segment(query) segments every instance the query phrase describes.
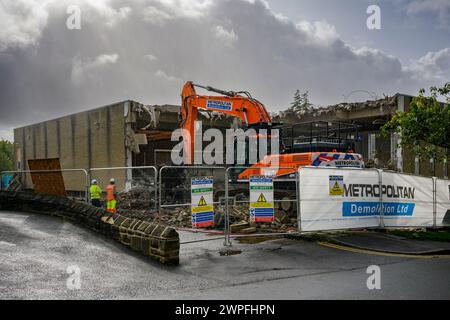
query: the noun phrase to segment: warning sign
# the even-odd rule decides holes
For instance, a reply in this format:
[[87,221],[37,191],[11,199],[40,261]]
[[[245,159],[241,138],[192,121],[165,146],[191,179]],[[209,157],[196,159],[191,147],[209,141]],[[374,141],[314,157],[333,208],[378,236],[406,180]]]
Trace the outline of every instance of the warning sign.
[[344,196],[344,185],[343,176],[329,176],[329,195],[332,196]]
[[191,178],[191,203],[192,225],[195,228],[199,228],[211,226],[214,224],[214,217],[213,194],[213,179],[208,177],[204,178]]
[[206,206],[207,204],[203,196],[202,196],[198,203],[198,206]]
[[274,221],[274,197],[273,178],[266,176],[251,176],[250,179],[250,217],[252,222],[270,222]]
[[262,192],[258,199],[258,203],[260,203],[265,202],[263,203],[267,202],[267,201],[263,193]]

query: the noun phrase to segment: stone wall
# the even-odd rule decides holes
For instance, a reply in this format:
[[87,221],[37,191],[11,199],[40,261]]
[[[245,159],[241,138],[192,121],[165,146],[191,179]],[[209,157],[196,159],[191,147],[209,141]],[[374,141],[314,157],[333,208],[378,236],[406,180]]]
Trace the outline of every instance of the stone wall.
[[129,247],[133,250],[160,262],[166,264],[179,264],[179,251],[180,245],[179,236],[177,232],[174,228],[160,224],[128,217],[118,214],[113,214],[107,213],[103,208],[97,208],[85,203],[72,200],[64,197],[26,192],[8,192],[0,191],[0,210],[7,210],[45,214],[53,216],[61,217],[80,224],[90,229],[103,234]]

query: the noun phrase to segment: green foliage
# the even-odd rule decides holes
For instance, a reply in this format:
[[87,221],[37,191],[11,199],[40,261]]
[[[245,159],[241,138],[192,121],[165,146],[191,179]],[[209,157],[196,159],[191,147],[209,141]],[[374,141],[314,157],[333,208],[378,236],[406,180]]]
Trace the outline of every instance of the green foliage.
[[0,140],[0,171],[14,170],[13,169],[13,164],[14,152],[13,143],[10,142],[4,139]]
[[[448,151],[450,148],[450,83],[446,83],[442,88],[430,87],[430,96],[426,96],[424,89],[420,90],[419,96],[412,99],[408,112],[398,112],[381,129],[382,135],[387,135],[393,131],[401,135],[401,145],[412,149],[418,155],[437,159],[438,160],[449,156]],[[446,102],[441,104],[438,100],[439,95],[445,97]]]
[[446,231],[433,231],[419,232],[415,231],[397,230],[393,230],[389,232],[389,233],[402,237],[406,238],[424,240],[441,241],[446,242],[450,242],[450,232]]
[[294,99],[292,103],[291,104],[290,110],[296,112],[303,111],[307,111],[312,105],[312,103],[310,103],[309,96],[309,92],[307,91],[303,93],[299,92],[301,91],[297,89],[294,95]]

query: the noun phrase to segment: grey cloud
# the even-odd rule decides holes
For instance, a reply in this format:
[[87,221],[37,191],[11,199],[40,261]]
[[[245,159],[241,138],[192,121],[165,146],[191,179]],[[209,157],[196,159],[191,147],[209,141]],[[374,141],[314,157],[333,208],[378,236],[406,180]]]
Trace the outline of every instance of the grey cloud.
[[450,70],[450,48],[446,48],[437,52],[428,52],[427,54],[416,61],[415,60],[410,68],[417,75],[422,77],[424,76],[430,79],[433,79],[444,82],[449,80]]
[[[95,7],[80,1],[82,8],[82,30],[68,30],[65,26],[67,15],[61,2],[46,7],[48,18],[34,44],[20,47],[10,45],[0,53],[0,127],[20,125],[130,98],[149,104],[178,103],[180,91],[184,81],[188,80],[232,90],[248,90],[272,111],[288,107],[295,89],[309,90],[314,102],[322,104],[335,103],[341,100],[343,95],[357,89],[364,89],[381,93],[392,94],[399,91],[415,93],[420,88],[436,84],[450,73],[440,59],[430,57],[406,65],[397,58],[371,48],[353,48],[340,39],[336,30],[325,22],[303,22],[299,24],[273,13],[263,1],[229,0],[212,1],[190,0],[166,1],[162,0],[120,1],[103,1]],[[417,77],[421,72],[417,66],[426,62],[435,68],[433,74]],[[157,8],[164,18],[156,23],[148,17],[148,7]],[[111,24],[110,18],[116,14],[122,18]]]
[[41,33],[47,22],[48,14],[45,8],[45,4],[40,1],[30,0],[2,0],[0,3],[0,52],[10,47],[24,47],[36,43]]
[[446,29],[450,28],[450,2],[447,0],[415,0],[407,4],[407,12],[411,14],[415,15],[423,13],[430,13],[434,14],[438,17],[439,21],[439,26]]

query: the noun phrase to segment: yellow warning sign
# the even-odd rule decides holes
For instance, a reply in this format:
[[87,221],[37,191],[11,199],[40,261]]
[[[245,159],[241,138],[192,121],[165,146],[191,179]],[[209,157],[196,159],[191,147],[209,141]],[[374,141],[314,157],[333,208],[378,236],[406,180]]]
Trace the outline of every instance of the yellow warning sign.
[[257,202],[255,203],[251,203],[251,207],[254,208],[273,208],[273,203],[265,202]]
[[205,205],[207,206],[202,206],[192,207],[192,213],[196,214],[198,213],[202,213],[210,211],[213,211],[213,205]]
[[329,195],[332,196],[343,196],[344,194],[343,180],[343,176],[329,176]]
[[206,206],[207,204],[203,196],[202,196],[198,203],[198,206]]
[[263,193],[262,192],[258,198],[257,202],[260,203],[266,203],[267,201]]

